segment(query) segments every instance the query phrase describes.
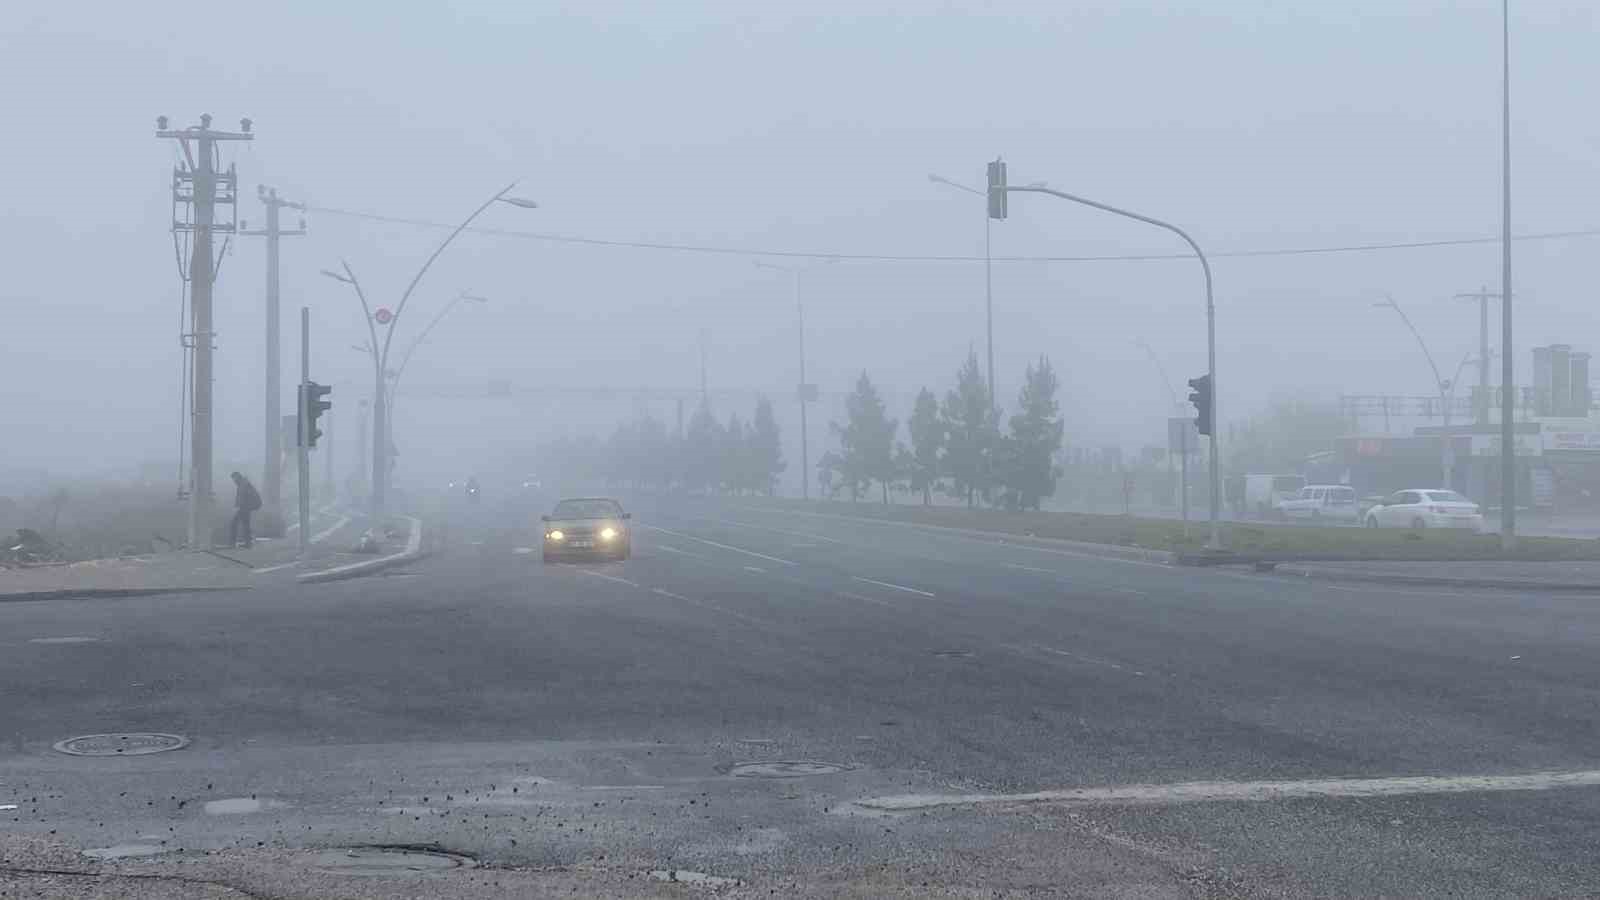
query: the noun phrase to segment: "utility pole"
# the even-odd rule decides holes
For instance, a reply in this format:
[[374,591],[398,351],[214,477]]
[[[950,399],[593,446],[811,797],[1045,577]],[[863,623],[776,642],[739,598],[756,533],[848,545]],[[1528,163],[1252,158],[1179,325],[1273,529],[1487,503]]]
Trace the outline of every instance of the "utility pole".
[[268,522],[282,527],[281,487],[283,451],[283,437],[280,431],[281,411],[280,354],[281,350],[280,323],[280,237],[307,234],[303,217],[297,229],[285,230],[280,227],[280,210],[285,207],[304,211],[304,204],[280,199],[276,189],[257,185],[257,196],[265,207],[266,227],[258,230],[242,230],[240,234],[266,237],[266,278],[265,431],[262,485]]
[[[188,528],[188,547],[200,549],[212,548],[212,515],[214,506],[212,461],[213,401],[213,288],[220,257],[212,237],[216,233],[231,235],[237,232],[237,173],[232,163],[224,173],[217,170],[217,143],[253,140],[251,119],[241,119],[239,133],[212,130],[212,116],[204,114],[199,125],[183,129],[169,129],[167,116],[157,117],[156,138],[178,140],[185,163],[174,168],[172,181],[174,241],[181,235],[193,236],[187,270],[180,271],[189,284],[191,314],[189,335],[184,336],[184,343],[193,348],[194,362],[190,391],[192,396],[190,505]],[[217,206],[229,207],[228,222],[217,223]],[[184,265],[180,248],[179,264]]]
[[324,414],[325,428],[325,438],[327,442],[324,463],[324,503],[333,503],[337,497],[337,493],[335,473],[335,439],[332,432],[331,411]]
[[1482,286],[1478,292],[1467,292],[1455,294],[1455,299],[1474,300],[1479,303],[1479,329],[1480,333],[1478,363],[1479,385],[1478,399],[1474,406],[1474,417],[1476,422],[1487,422],[1488,412],[1492,405],[1490,397],[1488,328],[1489,324],[1489,300],[1503,298],[1501,293],[1489,291],[1486,286]]
[[707,345],[708,329],[702,328],[699,332],[700,370],[700,386],[702,406],[709,411],[709,400],[707,370]]
[[[359,402],[359,426],[358,447],[364,450],[368,445],[368,421],[367,417],[369,406],[369,401],[364,399]],[[367,454],[363,452],[358,452],[358,481],[362,484],[367,484]]]

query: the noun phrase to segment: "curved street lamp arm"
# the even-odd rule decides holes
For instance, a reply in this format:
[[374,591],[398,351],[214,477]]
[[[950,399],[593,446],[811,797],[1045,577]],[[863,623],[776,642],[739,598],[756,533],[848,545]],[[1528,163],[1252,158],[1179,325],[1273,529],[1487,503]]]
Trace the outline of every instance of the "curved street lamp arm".
[[415,351],[437,325],[465,298],[466,294],[462,293],[450,301],[429,323],[408,346],[391,380],[389,398],[392,405],[393,394],[397,391],[398,383]]
[[386,363],[390,345],[398,320],[405,308],[412,292],[433,263],[452,242],[461,233],[482,213],[512,190],[516,186],[516,182],[512,182],[488,199],[451,232],[432,253],[419,270],[406,289],[397,306],[394,319],[385,338],[382,354],[382,362]]
[[1387,304],[1395,310],[1415,338],[1425,356],[1434,376],[1436,386],[1442,398],[1444,397],[1444,383],[1440,372],[1423,338],[1396,301],[1390,295],[1385,294]]
[[1175,410],[1179,405],[1178,395],[1163,364],[1149,344],[1142,339],[1135,342],[1145,351],[1157,368]]
[[371,342],[371,349],[375,370],[381,375],[381,362],[378,355],[378,344],[375,325],[372,313],[363,291],[356,276],[346,260],[340,259],[341,265],[349,282],[355,291],[361,304],[369,331]]

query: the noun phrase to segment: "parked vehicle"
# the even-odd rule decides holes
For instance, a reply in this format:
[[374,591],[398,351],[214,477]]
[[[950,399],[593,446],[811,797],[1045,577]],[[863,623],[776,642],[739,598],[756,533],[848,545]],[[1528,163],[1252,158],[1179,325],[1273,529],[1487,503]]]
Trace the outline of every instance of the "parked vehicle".
[[1419,531],[1430,528],[1442,528],[1483,530],[1483,519],[1480,508],[1469,499],[1451,490],[1437,489],[1413,489],[1398,491],[1386,497],[1382,503],[1367,512],[1364,521],[1368,528],[1408,528]]
[[1285,518],[1319,521],[1355,523],[1361,520],[1354,488],[1342,485],[1308,485],[1302,489],[1298,495],[1279,504],[1278,510]]
[[1247,474],[1245,478],[1244,497],[1246,513],[1264,518],[1277,515],[1279,505],[1286,500],[1297,497],[1306,484],[1306,479],[1301,475]]

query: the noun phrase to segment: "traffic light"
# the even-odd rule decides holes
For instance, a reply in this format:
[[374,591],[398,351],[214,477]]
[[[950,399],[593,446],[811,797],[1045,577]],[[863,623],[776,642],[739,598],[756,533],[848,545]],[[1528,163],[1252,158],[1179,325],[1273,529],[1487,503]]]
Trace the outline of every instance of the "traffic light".
[[1190,403],[1199,411],[1195,421],[1199,434],[1211,436],[1214,432],[1213,403],[1213,393],[1210,374],[1191,379],[1187,382],[1192,390],[1188,398]]
[[1006,184],[1007,186],[1006,165],[1002,160],[997,160],[988,163],[988,190],[987,194],[989,218],[1002,220],[1006,219],[1008,210]]
[[332,391],[332,387],[308,381],[300,385],[300,407],[305,445],[313,448],[317,446],[317,440],[323,432],[317,427],[320,416],[331,408],[332,402],[322,399]]

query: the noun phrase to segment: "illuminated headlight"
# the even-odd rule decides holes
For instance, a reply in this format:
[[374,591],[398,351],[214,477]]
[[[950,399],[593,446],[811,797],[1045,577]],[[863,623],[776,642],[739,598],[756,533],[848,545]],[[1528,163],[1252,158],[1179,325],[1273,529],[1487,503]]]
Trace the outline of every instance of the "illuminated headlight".
[[617,531],[611,527],[605,527],[600,531],[599,535],[602,540],[609,541],[613,539],[617,536]]
[[547,539],[549,540],[558,542],[564,540],[565,534],[558,529],[550,531],[547,535]]

